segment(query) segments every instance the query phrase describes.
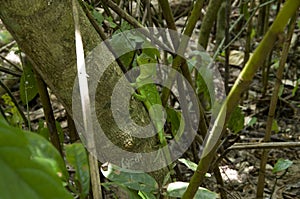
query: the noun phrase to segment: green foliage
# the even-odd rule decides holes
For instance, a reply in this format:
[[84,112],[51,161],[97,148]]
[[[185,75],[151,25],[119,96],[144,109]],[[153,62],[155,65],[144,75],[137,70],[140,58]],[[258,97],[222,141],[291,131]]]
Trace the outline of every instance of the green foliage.
[[28,64],[24,67],[20,82],[20,97],[24,105],[25,104],[26,104],[32,100],[38,93],[38,91],[36,81],[31,65]]
[[257,122],[257,118],[256,117],[252,117],[247,123],[247,126],[253,127],[253,125]]
[[10,33],[6,30],[0,30],[0,45],[4,45],[8,43],[13,40],[13,38]]
[[292,96],[296,96],[295,95],[298,89],[300,83],[300,79],[299,78],[296,82],[296,84],[293,89],[292,92]]
[[12,199],[10,198],[19,199],[27,198],[34,199],[51,199],[62,198],[67,199],[72,197],[68,191],[63,187],[63,180],[67,175],[63,161],[58,152],[47,140],[33,133],[23,131],[17,128],[10,127],[2,121],[0,121],[0,177],[1,175],[0,187],[1,199]]
[[[44,120],[40,120],[38,126],[38,128],[37,133],[42,136],[46,139],[50,141],[50,135],[49,130],[45,124],[45,121]],[[62,128],[59,122],[57,121],[55,121],[57,131],[59,138],[60,143],[63,144],[64,142],[64,133]]]
[[104,164],[106,165],[102,165],[101,170],[102,174],[111,181],[116,183],[118,185],[122,185],[133,190],[141,191],[143,192],[150,193],[154,192],[158,190],[158,185],[156,181],[149,175],[145,173],[139,173],[124,169],[112,164],[108,163]]
[[[176,197],[181,198],[186,190],[189,183],[185,182],[173,182],[175,183],[170,183],[167,187],[167,195],[171,197]],[[218,198],[218,194],[214,192],[212,192],[207,189],[200,187],[199,187],[194,197],[194,199],[214,199]]]
[[181,158],[177,160],[182,163],[186,166],[193,171],[196,171],[197,167],[197,164],[191,161],[186,159]]
[[241,108],[240,107],[236,107],[233,111],[227,124],[228,128],[235,134],[236,134],[241,131],[244,127],[244,114]]
[[276,133],[279,133],[280,129],[278,125],[277,120],[274,119],[272,123],[272,128],[270,129]]
[[151,194],[153,193],[142,192],[144,191],[139,191],[138,194],[140,197],[140,198],[145,199],[156,199],[155,195]]
[[103,15],[99,12],[97,10],[93,9],[92,12],[92,14],[95,19],[98,23],[99,26],[101,26],[104,20],[104,19]]
[[[195,172],[197,169],[198,164],[197,166],[197,164],[189,160],[182,158],[178,159],[178,161],[182,163],[188,168]],[[208,172],[207,174],[206,172],[205,177],[211,177],[211,176]]]
[[208,111],[209,110],[211,109],[214,98],[211,94],[215,94],[208,91],[213,91],[213,85],[207,85],[206,81],[207,82],[213,82],[213,79],[211,71],[207,69],[212,60],[211,58],[206,51],[202,51],[196,50],[192,52],[193,56],[188,62],[189,67],[190,71],[194,69],[198,72],[196,82],[196,92],[198,96],[199,96],[204,109]]
[[112,17],[108,17],[107,20],[110,27],[111,28],[116,28],[117,26],[117,24],[115,24]]
[[65,146],[66,156],[66,158],[68,162],[75,170],[75,182],[78,189],[79,190],[79,194],[81,199],[85,198],[88,194],[90,189],[90,177],[89,170],[88,159],[86,151],[84,147],[81,143],[73,143],[75,144],[67,145]]
[[181,121],[181,113],[170,107],[166,107],[167,118],[167,122],[171,125],[171,131],[174,138],[177,134],[180,127]]
[[274,166],[273,170],[271,171],[274,173],[275,173],[288,169],[293,163],[293,162],[287,159],[283,159],[282,158],[278,159],[278,160]]
[[4,104],[8,106],[7,107],[5,111],[8,115],[6,117],[8,121],[12,126],[21,127],[23,120],[17,108],[13,102],[11,98],[8,94],[4,94],[3,96],[2,94],[2,99],[4,100]]
[[245,3],[244,5],[243,3],[242,11],[244,15],[245,20],[249,20],[250,16],[248,5]]
[[44,123],[46,122],[43,120],[39,120],[38,126],[37,133],[43,137],[48,140],[50,140],[50,138],[49,131],[47,127],[46,128]]

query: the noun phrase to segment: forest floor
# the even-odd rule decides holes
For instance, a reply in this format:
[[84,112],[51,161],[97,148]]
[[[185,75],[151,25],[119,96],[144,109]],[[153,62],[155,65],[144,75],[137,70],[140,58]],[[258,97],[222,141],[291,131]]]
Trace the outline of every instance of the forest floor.
[[[283,85],[276,110],[275,120],[271,142],[300,142],[300,89],[297,89],[300,85],[300,31],[299,29],[294,32],[293,40],[282,82]],[[255,198],[258,174],[260,165],[261,149],[252,149],[250,150],[233,150],[229,152],[221,162],[219,166],[225,185],[221,188],[227,192],[229,198],[235,199],[246,198]],[[270,149],[266,170],[266,177],[265,190],[266,198],[279,199],[279,198],[290,199],[300,198],[300,152],[299,148],[285,148],[281,149]],[[240,143],[259,143],[263,140],[270,102],[276,78],[276,61],[270,67],[270,71],[268,79],[268,84],[263,92],[262,76],[261,72],[257,73],[247,93],[246,93],[241,107],[245,115],[246,124],[251,118],[255,120],[251,126],[247,126],[241,133],[234,135],[229,139],[227,144],[233,141]],[[241,65],[243,50],[241,50],[242,42],[239,40],[231,46],[232,55],[231,53],[230,86],[235,80],[242,69]],[[43,111],[39,100],[37,97],[30,105],[29,115],[34,129],[38,129],[39,119],[44,119]],[[60,123],[63,130],[67,132],[67,123],[65,110],[53,94],[51,97],[52,103],[56,119]],[[8,60],[17,65],[21,62],[15,54],[8,51],[12,46],[0,49],[0,61],[3,66],[9,65]],[[12,91],[16,98],[20,99],[19,88],[19,77],[14,79],[6,80],[7,74],[1,71],[0,76]],[[293,162],[292,166],[287,169],[286,172],[273,174],[272,170],[275,164],[280,158],[289,160]],[[218,191],[219,186],[216,183],[213,175],[206,179],[203,185],[212,191]],[[188,181],[193,172],[182,166],[181,169],[184,170],[186,181]],[[220,71],[224,71],[223,62],[217,62]],[[273,61],[280,57],[279,52],[275,52]],[[6,106],[1,98],[0,104],[5,111]],[[0,26],[0,33],[3,35],[4,28]],[[1,96],[5,92],[0,89]],[[212,45],[209,49],[214,49]],[[0,40],[0,47],[2,45]]]

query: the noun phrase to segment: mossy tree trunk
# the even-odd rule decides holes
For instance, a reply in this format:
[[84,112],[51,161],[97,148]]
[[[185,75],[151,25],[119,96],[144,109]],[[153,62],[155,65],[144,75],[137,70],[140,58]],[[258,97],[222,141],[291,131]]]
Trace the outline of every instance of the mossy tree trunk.
[[[0,17],[8,30],[13,36],[17,42],[20,48],[29,58],[33,64],[35,69],[40,75],[62,103],[70,115],[72,115],[72,95],[74,83],[76,76],[76,62],[74,28],[71,0],[59,1],[47,0],[12,0],[10,1],[0,0]],[[113,143],[121,148],[131,151],[138,152],[143,152],[152,151],[156,144],[156,138],[140,139],[132,137],[129,133],[135,131],[134,127],[127,132],[121,132],[113,118],[111,111],[107,106],[110,102],[113,89],[116,83],[123,74],[115,61],[107,69],[97,89],[96,98],[96,105],[97,116],[102,128],[106,135]],[[101,40],[80,8],[79,14],[82,37],[86,54],[93,50],[96,46],[100,44]],[[148,117],[141,103],[133,100],[131,103],[131,116],[137,123],[142,124],[148,121]],[[162,182],[165,174],[165,169],[152,174],[158,181]],[[112,56],[107,51],[100,55],[99,60],[105,62],[108,56]],[[130,148],[127,148],[129,138],[130,140]],[[101,69],[102,65],[98,63],[97,67]],[[114,155],[113,152],[108,155]]]

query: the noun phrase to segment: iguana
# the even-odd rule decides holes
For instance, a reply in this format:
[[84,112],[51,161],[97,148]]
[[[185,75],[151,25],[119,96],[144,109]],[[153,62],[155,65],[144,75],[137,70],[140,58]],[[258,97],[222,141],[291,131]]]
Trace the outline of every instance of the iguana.
[[135,93],[134,94],[135,97],[143,102],[147,110],[155,128],[158,134],[159,141],[162,146],[166,146],[167,142],[166,138],[164,134],[164,114],[161,99],[159,93],[155,84],[154,79],[156,76],[156,64],[157,62],[155,58],[146,54],[142,52],[141,54],[136,57],[137,64],[140,70],[140,75],[136,78],[136,82],[132,84],[137,90],[139,94]]

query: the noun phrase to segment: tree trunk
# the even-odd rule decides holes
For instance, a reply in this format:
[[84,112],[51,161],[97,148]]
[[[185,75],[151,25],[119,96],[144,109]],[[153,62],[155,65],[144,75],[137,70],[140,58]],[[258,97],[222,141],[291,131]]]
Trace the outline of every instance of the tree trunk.
[[[8,30],[13,36],[17,42],[21,50],[29,57],[35,68],[50,88],[62,103],[68,112],[72,115],[72,96],[74,81],[76,77],[76,62],[74,29],[71,0],[66,0],[62,1],[44,0],[0,0],[0,17]],[[139,152],[146,152],[153,151],[157,138],[155,137],[144,139],[139,139],[132,136],[130,132],[136,131],[137,126],[132,126],[126,131],[121,131],[114,120],[110,108],[111,94],[116,83],[123,74],[116,62],[113,62],[106,70],[98,85],[96,95],[96,107],[97,117],[100,124],[107,137],[117,146],[128,151]],[[78,5],[81,30],[85,52],[87,54],[100,44],[101,40]],[[141,103],[131,100],[130,109],[131,116],[137,124],[143,124],[150,120]],[[98,59],[100,63],[106,63],[107,57],[113,56],[107,52],[100,53]],[[153,174],[156,179],[162,182],[166,170],[162,170]],[[103,65],[97,63],[98,70],[103,69]],[[118,155],[111,151],[110,156]],[[151,165],[150,161],[143,164]],[[129,164],[134,164],[135,160]],[[137,159],[139,154],[136,154]]]

